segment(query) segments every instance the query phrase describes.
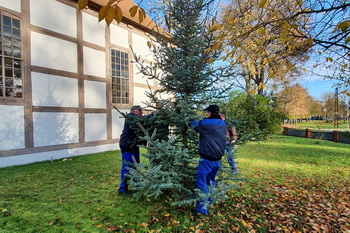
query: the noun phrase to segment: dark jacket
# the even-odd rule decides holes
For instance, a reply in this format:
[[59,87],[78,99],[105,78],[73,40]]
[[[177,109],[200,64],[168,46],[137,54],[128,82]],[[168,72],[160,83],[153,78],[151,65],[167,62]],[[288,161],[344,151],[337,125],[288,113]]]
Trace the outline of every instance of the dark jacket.
[[220,119],[205,118],[205,119],[199,121],[193,121],[191,125],[195,126],[195,130],[200,133],[199,144],[199,153],[202,157],[211,161],[216,161],[220,160],[224,153],[226,145],[226,125],[224,121]]
[[124,127],[121,134],[119,144],[122,153],[131,152],[135,152],[133,151],[138,150],[138,145],[145,144],[145,142],[141,142],[139,138],[139,135],[135,132],[135,128],[137,131],[138,127],[135,122],[139,122],[143,125],[147,122],[145,121],[154,115],[153,113],[152,113],[148,115],[140,117],[133,113],[129,113],[125,118]]
[[139,117],[137,115],[133,113],[129,113],[124,122],[124,127],[121,134],[119,143],[122,153],[129,152],[133,152],[135,148],[136,149],[137,149],[136,140],[136,134],[132,128],[131,122],[130,122],[129,118],[135,118]]

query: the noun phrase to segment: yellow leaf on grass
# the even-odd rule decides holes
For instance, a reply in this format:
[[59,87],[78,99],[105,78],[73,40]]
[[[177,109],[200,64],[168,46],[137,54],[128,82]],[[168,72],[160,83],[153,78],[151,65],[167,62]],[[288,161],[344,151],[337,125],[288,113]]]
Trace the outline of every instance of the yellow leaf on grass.
[[168,213],[163,215],[165,216],[163,217],[169,217],[171,215]]
[[148,227],[150,225],[148,223],[142,222],[144,223],[139,224],[144,227]]
[[248,227],[248,224],[243,220],[241,220],[241,222],[244,228],[245,226],[245,228]]
[[172,224],[176,226],[180,226],[180,221],[174,220],[173,219]]

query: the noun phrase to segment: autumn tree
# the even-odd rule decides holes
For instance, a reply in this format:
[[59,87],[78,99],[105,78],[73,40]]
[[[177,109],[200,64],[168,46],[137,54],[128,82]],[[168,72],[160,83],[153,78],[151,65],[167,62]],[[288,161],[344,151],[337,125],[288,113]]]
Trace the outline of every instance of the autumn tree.
[[332,119],[335,111],[335,97],[334,93],[328,92],[324,92],[321,97],[323,104],[324,109],[323,107],[324,114],[326,119],[325,119],[326,121]]
[[279,104],[283,106],[282,109],[283,109],[286,116],[290,119],[300,119],[307,118],[311,116],[311,98],[308,94],[307,90],[304,88],[299,84],[294,84],[286,89],[279,93],[283,93],[283,95],[279,95],[278,100]]
[[220,31],[217,42],[220,46],[224,46],[227,51],[225,58],[230,64],[238,69],[236,77],[237,81],[242,80],[241,86],[248,94],[263,94],[265,85],[272,79],[277,77],[283,79],[288,73],[294,73],[299,71],[297,66],[308,58],[306,54],[310,45],[310,40],[301,36],[297,38],[290,35],[303,33],[295,29],[296,21],[307,21],[306,17],[297,17],[284,22],[271,23],[256,30],[254,29],[256,22],[265,21],[282,17],[282,15],[289,14],[295,10],[296,6],[293,1],[274,1],[267,8],[258,1],[242,0],[237,0],[224,7],[224,11],[220,25]]
[[323,116],[324,114],[323,108],[323,104],[321,100],[316,100],[318,99],[311,98],[310,101],[311,101],[310,106],[310,115],[317,118],[318,117]]
[[[350,48],[349,44],[350,38],[349,34],[350,30],[350,5],[349,1],[337,0],[330,1],[314,0],[300,0],[288,1],[295,7],[290,7],[286,12],[285,5],[277,3],[280,1],[274,1],[260,0],[255,6],[261,8],[261,11],[267,12],[272,9],[273,13],[268,17],[261,17],[254,20],[247,30],[242,30],[239,34],[241,38],[249,38],[256,35],[257,32],[262,31],[271,25],[284,25],[283,27],[290,32],[288,35],[288,40],[298,39],[299,40],[307,40],[309,46],[312,46],[314,52],[319,55],[320,59],[313,61],[315,66],[323,66],[325,62],[332,73],[326,75],[320,72],[316,72],[319,76],[339,81],[338,87],[349,94],[350,80],[350,55]],[[285,29],[278,32],[279,38],[283,40],[285,35]],[[308,19],[306,20],[298,20],[300,17]],[[237,12],[238,16],[242,15],[242,12]],[[314,72],[314,69],[310,71],[308,72]]]

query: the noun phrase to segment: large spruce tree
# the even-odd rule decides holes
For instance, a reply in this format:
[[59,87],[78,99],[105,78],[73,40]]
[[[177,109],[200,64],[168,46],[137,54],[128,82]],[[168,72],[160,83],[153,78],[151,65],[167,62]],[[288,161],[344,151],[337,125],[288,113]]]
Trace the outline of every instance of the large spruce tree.
[[[199,199],[207,195],[195,189],[195,175],[199,156],[197,152],[198,142],[198,135],[189,125],[191,120],[203,118],[202,108],[210,103],[213,96],[220,92],[218,82],[223,76],[224,70],[214,66],[220,55],[214,43],[214,30],[211,0],[179,0],[167,1],[163,0],[165,25],[168,34],[162,33],[154,33],[151,46],[155,55],[155,63],[151,66],[145,64],[135,56],[136,60],[140,66],[140,70],[147,79],[156,80],[160,88],[148,93],[150,100],[146,105],[155,111],[155,116],[146,124],[139,124],[142,138],[148,142],[146,148],[148,152],[143,154],[147,159],[130,171],[130,189],[135,191],[134,195],[140,197],[157,198],[162,197],[169,198],[174,205],[193,205]],[[209,191],[209,197],[222,198],[230,186],[220,181],[217,189]],[[157,128],[155,132],[149,129]]]

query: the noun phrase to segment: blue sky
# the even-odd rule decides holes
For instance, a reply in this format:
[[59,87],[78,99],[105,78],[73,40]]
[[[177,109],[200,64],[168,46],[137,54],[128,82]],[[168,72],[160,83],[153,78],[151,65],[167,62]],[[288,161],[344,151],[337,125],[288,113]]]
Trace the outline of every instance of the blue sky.
[[[314,97],[315,99],[322,100],[322,94],[327,93],[335,93],[335,89],[334,84],[339,82],[336,80],[326,80],[319,75],[329,76],[333,76],[334,70],[331,69],[330,63],[325,62],[327,56],[317,56],[319,57],[312,56],[310,60],[305,63],[303,67],[306,69],[306,73],[299,78],[301,78],[299,83],[308,90],[310,96]],[[312,65],[317,64],[319,65],[316,68]],[[343,91],[342,89],[338,92]]]
[[301,85],[308,90],[310,96],[311,96],[316,99],[321,100],[322,94],[328,92],[335,93],[335,88],[333,87],[334,81],[326,80],[308,80],[306,81],[300,82]]

